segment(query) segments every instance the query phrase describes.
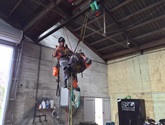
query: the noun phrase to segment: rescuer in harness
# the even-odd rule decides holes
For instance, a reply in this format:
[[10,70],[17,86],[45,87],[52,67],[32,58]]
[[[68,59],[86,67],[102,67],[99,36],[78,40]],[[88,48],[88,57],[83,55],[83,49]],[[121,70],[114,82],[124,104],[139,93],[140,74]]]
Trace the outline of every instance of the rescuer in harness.
[[[68,47],[65,43],[65,39],[62,37],[61,36],[58,40],[59,46],[56,46],[56,47],[52,55],[53,58],[57,57],[56,58],[58,59],[59,63],[63,70],[68,64],[68,62],[70,57],[73,53]],[[67,86],[67,82],[68,76],[64,73],[63,72],[64,82],[64,88],[68,87]]]
[[92,61],[89,58],[85,57],[84,53],[80,52],[81,53],[74,53],[69,49],[67,45],[65,45],[65,39],[62,37],[61,36],[58,40],[59,44],[59,46],[56,46],[55,50],[52,55],[52,57],[56,57],[59,61],[60,66],[61,66],[64,71],[64,75],[63,73],[64,79],[64,88],[68,87],[67,86],[67,81],[69,77],[71,74],[72,72],[73,78],[73,89],[79,91],[80,91],[80,88],[78,86],[77,81],[78,83],[77,77],[77,73],[81,73],[82,72],[91,65]]

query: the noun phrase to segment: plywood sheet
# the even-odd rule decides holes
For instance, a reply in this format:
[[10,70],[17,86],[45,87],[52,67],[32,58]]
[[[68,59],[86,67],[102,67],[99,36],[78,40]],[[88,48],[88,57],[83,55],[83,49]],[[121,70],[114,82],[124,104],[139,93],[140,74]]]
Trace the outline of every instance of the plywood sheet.
[[148,60],[147,55],[141,55],[139,58],[140,64],[139,68],[140,66],[140,75],[141,73],[140,77],[141,75],[142,88],[142,92],[151,92],[151,85],[149,71]]
[[164,119],[165,117],[165,93],[153,93],[152,98],[153,96],[153,103],[154,101],[153,105],[154,103],[153,107],[154,105],[154,110],[155,120],[158,121],[160,119]]
[[140,62],[139,62],[138,58],[134,58],[136,59],[132,59],[117,63],[109,65],[108,68],[108,77],[109,87],[110,93],[116,93],[133,92],[141,92],[143,88],[139,65]]
[[151,92],[151,82],[149,81],[142,81],[142,91],[143,93],[150,92]]
[[125,62],[121,62],[123,63],[116,63],[108,66],[108,75],[109,91],[111,93],[123,93],[128,91],[128,87],[127,83],[125,79],[126,79],[125,66]]
[[165,92],[165,86],[164,88],[165,82],[164,83],[165,79],[165,55],[164,57],[165,53],[164,51],[160,51],[160,52],[153,53],[148,55],[148,61],[149,71],[151,83],[151,88],[153,92],[159,91],[163,92],[161,91]]
[[139,62],[140,66],[139,64],[140,70],[141,78],[143,82],[149,81],[150,79],[150,78],[149,74],[150,76],[149,71],[148,60],[147,55],[141,55],[139,58],[139,60],[140,64]]
[[108,72],[109,82],[112,83],[110,82],[115,83],[113,82],[118,83],[122,82],[120,81],[125,82],[125,76],[126,78],[125,73],[125,62],[121,62],[123,63],[117,63],[110,65],[108,65]]

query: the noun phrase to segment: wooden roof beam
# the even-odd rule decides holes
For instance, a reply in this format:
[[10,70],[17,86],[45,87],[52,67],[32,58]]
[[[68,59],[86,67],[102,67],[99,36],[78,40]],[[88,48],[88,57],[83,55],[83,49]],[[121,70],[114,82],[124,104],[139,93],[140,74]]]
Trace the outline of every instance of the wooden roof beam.
[[77,6],[76,4],[72,11],[73,14],[74,12],[75,11],[78,9],[79,9],[79,7],[88,2],[90,1],[88,0],[82,0]]
[[[135,43],[133,41],[131,36],[127,31],[123,30],[121,32],[128,38],[126,39],[130,41],[129,42],[135,46],[137,49],[138,47],[139,46]],[[115,23],[117,26],[119,30],[123,28],[122,27],[121,23],[118,22],[114,17],[113,13],[110,12],[108,13],[109,15]],[[127,42],[128,42],[128,41],[127,40]]]
[[[97,49],[97,51],[101,51],[112,48],[118,45],[121,45],[119,44],[111,44],[113,45],[109,45],[99,49]],[[124,44],[126,43],[124,42],[120,42]]]
[[[76,18],[89,11],[90,9],[90,7],[87,8],[76,15],[67,20],[60,25],[55,28],[43,36],[34,42],[36,42],[37,43],[44,39],[50,35],[58,30],[66,25],[71,21]],[[100,0],[99,3],[103,2],[103,0]]]
[[126,28],[127,33],[128,32],[135,29],[139,27],[145,26],[147,24],[160,20],[165,19],[165,15],[163,15],[165,14],[161,15],[152,19],[150,19],[142,23],[140,23],[131,27]]
[[6,22],[10,24],[12,26],[16,28],[21,30],[22,28],[22,26],[18,23],[14,21],[7,19],[8,18],[7,15],[3,14],[5,13],[0,12],[0,18],[1,18]]
[[[115,37],[112,35],[103,39],[108,39],[113,42],[117,44],[119,44],[124,47],[128,47],[127,46],[113,39],[112,37]],[[98,34],[102,36],[102,33],[99,32],[93,29],[88,26],[87,27],[87,28]],[[98,41],[98,42],[102,41],[102,39]],[[93,43],[89,44],[92,45],[92,44]],[[119,34],[114,34],[117,35]]]
[[118,33],[108,36],[107,36],[104,38],[94,42],[89,45],[94,45],[102,42],[103,41],[108,40],[106,39],[110,39],[114,37],[122,34],[122,32],[118,32]]
[[[112,8],[109,12],[113,12],[118,9],[118,8],[123,6],[127,4],[133,0],[125,0],[125,1],[119,4]],[[98,20],[104,16],[102,15],[100,15],[100,16],[94,19],[90,20],[87,24],[88,25]],[[74,31],[75,32],[81,29],[83,26],[79,26],[81,27],[77,27]],[[106,12],[106,14],[107,14],[107,13]]]
[[[125,17],[118,21],[116,22],[120,22],[119,23],[129,18],[142,12],[153,7],[162,3],[164,2],[162,1],[160,1],[147,7],[136,12]],[[92,32],[92,33],[89,34],[84,37],[86,38],[94,34],[96,34]],[[130,28],[129,32],[131,29],[134,29],[134,27],[136,28],[137,26],[138,25],[134,26],[133,26],[133,28]],[[77,29],[79,28],[75,29],[75,31],[79,30],[81,28]],[[103,30],[103,28],[99,30],[99,31]],[[92,24],[94,21],[96,20],[92,21]],[[109,26],[108,24],[107,28]],[[138,28],[140,26],[139,24]],[[139,23],[142,24],[144,23]],[[125,28],[127,29],[129,28]],[[127,31],[129,30],[125,30]],[[107,13],[106,12],[106,14],[107,14]],[[113,24],[113,23],[112,22],[112,24]],[[111,25],[111,24],[110,23],[110,25]]]
[[17,4],[15,5],[13,9],[12,9],[8,15],[8,18],[12,15],[17,8],[22,2],[24,0],[18,0]]
[[162,1],[159,1],[151,5],[149,5],[149,6],[139,10],[140,11],[136,11],[136,12],[129,15],[117,21],[120,22],[124,21],[132,17],[141,13],[154,7],[165,2],[165,0],[160,0]]
[[[88,25],[102,18],[103,15],[100,15],[100,16],[94,19],[90,20],[87,24]],[[84,27],[84,25],[80,25],[82,26],[78,27],[74,30],[72,31],[75,32],[79,30],[83,27]]]
[[[140,35],[131,39],[136,40],[152,35],[155,34],[159,32],[165,31],[165,30],[164,26],[163,28],[157,30],[144,34]],[[101,51],[112,48],[113,47],[120,45],[121,44],[112,44],[114,45],[110,45],[99,49],[96,51]],[[125,40],[124,42],[120,42],[120,43],[125,44],[126,42]]]
[[[59,5],[61,1],[57,1],[57,3],[53,1],[55,3],[51,3],[55,5],[53,6],[57,8],[53,9],[54,8],[50,9],[50,11],[56,14],[57,14],[62,17],[66,19],[68,19],[70,16],[70,14],[69,14],[59,7],[57,6]],[[43,7],[43,8],[47,9],[47,6],[39,2],[35,1],[32,0],[33,3],[38,4],[38,5]]]
[[104,60],[108,60],[122,56],[133,53],[140,52],[138,51],[140,50],[144,50],[158,46],[165,45],[165,41],[164,43],[165,39],[165,38],[158,40],[145,44],[141,45],[140,47],[139,45],[139,50],[138,49],[134,47],[135,48],[132,48],[124,50],[110,54],[108,54],[104,56],[103,57]]
[[44,8],[44,10],[39,13],[36,17],[31,20],[28,24],[24,26],[23,31],[25,32],[32,26],[42,18],[43,18],[43,14],[44,16],[48,11],[54,7],[54,4],[50,3],[47,7],[48,8]]
[[[95,34],[95,32],[92,32],[86,35],[85,36],[84,38],[86,38],[90,36]],[[106,26],[106,28],[108,28],[116,24],[114,23],[112,23]],[[100,29],[96,31],[99,31],[97,32],[103,31],[103,28]]]
[[150,36],[157,33],[165,31],[165,27],[164,27],[162,28],[161,28],[157,30],[155,30],[145,34],[143,34],[132,39],[135,40],[140,39],[145,37]]
[[[125,32],[126,31],[127,32],[137,28],[145,25],[151,23],[155,21],[160,20],[165,18],[165,15],[162,15],[160,16],[150,20],[147,20],[147,21],[136,25],[131,27],[126,28]],[[96,41],[90,44],[93,45],[97,44],[107,39],[106,36],[104,39]],[[112,34],[113,37],[121,34],[122,32],[121,30],[120,32]],[[118,45],[120,44],[116,44],[116,46]],[[112,38],[112,37],[111,36],[111,38]]]

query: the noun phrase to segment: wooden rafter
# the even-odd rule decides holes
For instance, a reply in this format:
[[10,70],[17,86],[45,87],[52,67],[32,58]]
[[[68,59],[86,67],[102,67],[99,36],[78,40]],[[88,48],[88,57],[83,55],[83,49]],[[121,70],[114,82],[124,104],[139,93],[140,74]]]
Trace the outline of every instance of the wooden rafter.
[[17,4],[16,4],[12,10],[10,12],[8,16],[8,18],[14,13],[17,8],[22,2],[24,0],[18,0]]
[[[36,39],[36,43],[37,43],[46,38],[47,37],[61,28],[67,25],[69,22],[82,15],[90,10],[90,7],[87,8],[76,15],[75,15],[69,19],[64,22],[63,23],[52,30],[37,40]],[[98,0],[98,3],[102,3],[103,1],[104,0],[100,0],[99,2]]]
[[[155,21],[160,20],[165,18],[165,15],[162,15],[156,18],[154,18],[150,20],[148,20],[142,23],[140,23],[131,27],[126,28],[125,30],[126,32],[130,32],[130,31],[143,26],[147,24],[151,23]],[[99,40],[92,43],[90,44],[93,45],[94,45],[106,40],[108,38],[104,37],[106,38]],[[121,31],[117,33],[115,33],[110,36],[111,38],[118,35],[122,34],[122,31]],[[116,45],[118,45],[117,43]],[[111,36],[112,36],[113,37],[111,37]]]
[[43,11],[42,11],[34,18],[27,24],[24,26],[23,31],[25,32],[38,21],[42,18],[43,18],[43,17],[48,11],[54,7],[54,4],[50,3],[47,7],[46,9],[45,7]]
[[[163,3],[164,0],[157,2],[145,8],[140,10],[125,17],[117,21],[118,22],[120,23],[125,20],[137,15],[138,14],[143,12],[149,9],[162,3]],[[84,37],[86,38],[90,36],[96,34],[93,32],[89,34]],[[92,20],[92,21],[88,23],[90,24],[96,21],[97,20]],[[75,31],[82,29],[80,28],[76,28]],[[107,26],[108,27],[112,25],[116,23],[113,23]],[[99,30],[99,31],[103,30],[103,28]],[[132,29],[137,26],[133,26],[135,27],[129,29]],[[108,12],[111,13],[112,13],[112,11]],[[101,15],[99,19],[102,17]],[[108,14],[107,12],[106,14]],[[143,24],[142,22],[141,24]],[[97,18],[96,17],[96,19],[97,19]]]
[[91,43],[90,45],[94,45],[102,42],[103,41],[108,40],[106,39],[110,39],[114,37],[122,34],[122,32],[118,32],[118,33],[111,35],[97,41]]
[[[127,4],[133,0],[125,0],[125,1],[119,4],[112,8],[109,12],[113,12],[118,9],[118,8],[123,6]],[[100,15],[100,16],[94,19],[90,20],[87,24],[88,25],[98,20],[104,16],[102,15]],[[74,31],[75,32],[81,29],[83,26],[79,26],[81,27],[77,27]]]
[[[110,54],[108,54],[104,56],[103,57],[104,60],[108,60],[114,58],[122,56],[129,54],[138,52],[139,50],[138,49],[134,47],[135,48],[132,48],[124,50]],[[165,39],[165,38],[158,40],[139,46],[140,51],[141,50],[145,50],[153,47],[164,45],[165,45],[165,41],[164,43]]]
[[165,2],[165,0],[160,0],[162,1],[159,1],[153,4],[149,5],[149,6],[139,10],[140,11],[136,11],[136,12],[129,15],[119,20],[118,22],[121,22],[131,18],[132,17],[144,12],[145,11],[150,9],[158,5],[160,5]]
[[[124,30],[120,31],[126,36],[127,40],[127,43],[129,39],[129,42],[133,44],[137,49],[138,47],[138,45],[137,44],[133,42],[132,38],[128,32]],[[108,13],[109,15],[117,26],[117,27],[119,30],[123,28],[122,27],[121,23],[118,22],[114,17],[113,13],[110,12]]]
[[[147,37],[148,36],[155,34],[159,32],[165,31],[165,30],[164,26],[163,28],[161,28],[157,30],[150,32],[149,32],[145,34],[140,35],[133,38],[131,39],[136,40]],[[119,44],[112,44],[114,45],[110,45],[99,49],[96,51],[102,51],[106,49],[110,49],[116,46],[121,45]],[[124,41],[120,43],[124,44],[127,43],[125,42],[127,41]]]

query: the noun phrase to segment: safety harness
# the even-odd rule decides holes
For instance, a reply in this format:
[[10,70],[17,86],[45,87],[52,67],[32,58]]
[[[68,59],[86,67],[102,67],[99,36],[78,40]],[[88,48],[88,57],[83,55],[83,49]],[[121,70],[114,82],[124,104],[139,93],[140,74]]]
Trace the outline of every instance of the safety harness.
[[67,45],[63,47],[59,47],[61,48],[57,51],[57,55],[56,56],[58,60],[61,58],[65,58],[63,57],[68,58],[72,55],[73,52],[69,49]]

